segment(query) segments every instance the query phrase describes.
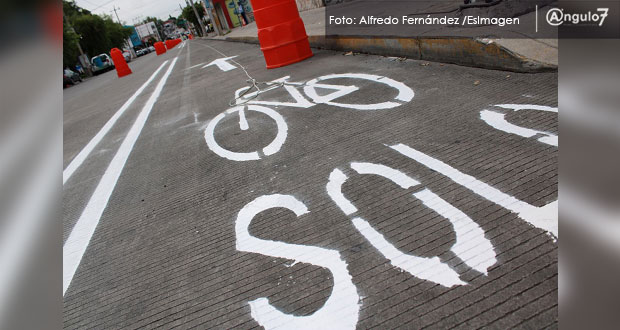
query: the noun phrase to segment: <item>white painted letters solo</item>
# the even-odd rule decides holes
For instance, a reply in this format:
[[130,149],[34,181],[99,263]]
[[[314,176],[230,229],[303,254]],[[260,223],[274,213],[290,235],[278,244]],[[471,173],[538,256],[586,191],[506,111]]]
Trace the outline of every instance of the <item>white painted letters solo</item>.
[[[288,76],[273,81],[274,85],[261,91],[261,94],[282,86],[294,101],[290,102],[272,101],[257,98],[258,92],[243,94],[249,87],[245,87],[236,91],[237,105],[216,116],[205,129],[205,139],[208,146],[215,154],[232,161],[253,161],[276,154],[285,144],[288,128],[283,116],[267,106],[307,108],[320,104],[357,110],[378,110],[394,108],[412,100],[414,96],[413,90],[404,84],[382,76],[355,73],[324,75],[305,84],[290,82]],[[266,329],[284,328],[299,329],[355,329],[361,306],[360,297],[348,271],[346,262],[338,251],[324,248],[259,239],[250,235],[248,229],[253,218],[261,212],[274,208],[284,208],[294,212],[297,217],[310,216],[310,212],[304,204],[292,195],[262,195],[244,206],[237,215],[235,226],[237,250],[292,260],[321,267],[331,272],[333,280],[332,292],[323,306],[309,316],[297,316],[283,313],[269,303],[268,298],[262,297],[249,302],[252,317]],[[404,172],[381,164],[362,162],[351,162],[349,167],[359,175],[378,175],[407,190],[426,207],[449,221],[456,235],[456,239],[450,250],[468,266],[486,276],[489,268],[496,263],[496,251],[480,226],[464,212],[455,207]],[[418,278],[447,287],[467,284],[456,271],[437,257],[422,257],[400,251],[387,238],[364,219],[356,214],[358,210],[354,203],[343,195],[342,186],[349,178],[342,170],[335,168],[327,178],[326,189],[328,195],[363,237],[395,267]],[[443,175],[474,193],[510,211],[530,225],[543,230],[555,241],[558,236],[557,213],[557,200],[540,208],[519,200],[433,157],[404,144],[385,146],[422,165]],[[276,122],[277,136],[263,149],[251,152],[236,152],[228,150],[218,144],[215,138],[216,127],[224,120],[232,116],[238,116],[240,130],[249,130],[246,111],[261,113]],[[527,110],[557,112],[557,108],[528,104],[497,104],[501,111],[484,109],[480,113],[481,120],[495,129],[527,138],[538,136],[539,142],[554,146],[558,146],[558,136],[551,133],[518,126],[507,121],[505,111],[516,111]],[[394,99],[372,104],[348,104],[335,102],[339,98],[359,90],[359,86],[328,84],[324,82],[336,78],[358,79],[386,85],[397,90],[398,94]],[[326,89],[334,92],[320,96],[316,89]],[[225,62],[208,64],[228,68]],[[307,99],[301,92],[302,87]]]

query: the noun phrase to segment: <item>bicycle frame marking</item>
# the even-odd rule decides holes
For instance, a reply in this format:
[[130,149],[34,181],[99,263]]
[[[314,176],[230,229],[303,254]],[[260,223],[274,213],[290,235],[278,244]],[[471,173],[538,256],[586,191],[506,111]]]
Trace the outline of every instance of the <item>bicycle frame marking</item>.
[[[242,131],[248,130],[249,126],[246,116],[244,105],[247,105],[247,109],[265,114],[277,122],[278,132],[276,138],[266,147],[262,150],[265,156],[269,156],[278,152],[286,140],[288,128],[283,117],[273,110],[263,106],[282,106],[302,108],[308,108],[318,104],[324,104],[344,108],[359,110],[378,110],[394,108],[412,100],[414,96],[413,90],[404,84],[386,77],[368,74],[350,73],[343,74],[330,74],[313,79],[306,84],[298,82],[289,82],[290,76],[286,76],[272,81],[272,85],[262,90],[244,94],[252,87],[244,87],[235,91],[236,106],[218,115],[210,122],[205,130],[205,139],[209,148],[218,155],[224,158],[235,161],[248,161],[262,159],[258,152],[234,152],[226,149],[217,144],[214,135],[215,128],[227,115],[235,112],[239,112],[239,126]],[[350,104],[334,102],[338,98],[348,95],[359,90],[359,87],[352,85],[339,85],[320,83],[330,79],[362,79],[387,85],[397,90],[399,94],[393,99],[398,102],[390,101],[373,104]],[[260,95],[280,87],[281,85],[295,101],[293,102],[284,102],[253,99]],[[317,89],[327,89],[334,91],[322,96],[317,93]],[[298,89],[303,86],[303,90],[312,101],[307,100]]]
[[[277,106],[287,106],[304,108],[308,108],[318,104],[323,104],[345,108],[360,110],[375,110],[390,109],[411,101],[415,95],[412,89],[402,83],[386,77],[368,74],[350,73],[343,74],[332,74],[319,77],[311,80],[305,84],[298,82],[289,82],[290,76],[286,76],[272,81],[274,85],[266,88],[259,92],[257,91],[244,95],[244,100],[240,100],[240,95],[251,87],[244,87],[235,91],[236,104],[253,104]],[[361,79],[384,84],[398,90],[398,94],[394,99],[400,102],[389,101],[373,104],[349,104],[333,102],[333,100],[352,93],[360,89],[354,85],[337,85],[321,83],[319,82],[331,79],[344,79],[342,78],[357,79]],[[284,83],[285,90],[294,98],[295,102],[286,102],[255,100],[253,98],[272,90],[278,88],[280,83]],[[317,88],[336,90],[334,92],[321,96],[316,91]],[[313,102],[309,101],[297,90],[296,86],[303,87],[304,92]]]
[[351,73],[333,74],[319,77],[308,82],[304,87],[304,92],[316,103],[320,103],[335,106],[360,110],[377,110],[394,108],[401,105],[401,103],[389,101],[375,104],[348,104],[332,102],[336,98],[346,95],[352,92],[344,93],[333,93],[326,96],[319,96],[316,92],[316,87],[325,88],[332,85],[319,84],[318,82],[330,79],[347,78],[355,78],[378,82],[385,84],[398,90],[399,92],[395,99],[404,103],[411,101],[414,96],[413,90],[404,84],[389,78],[375,75]]
[[[257,91],[244,95],[245,100],[251,100],[247,101],[241,100],[240,94],[251,88],[249,86],[241,88],[235,91],[236,104],[255,104],[259,105],[282,106],[293,107],[308,108],[314,105],[314,104],[306,99],[294,86],[299,86],[304,85],[301,83],[289,82],[290,76],[286,76],[272,81],[275,85],[262,89],[260,93]],[[287,102],[265,101],[255,100],[251,99],[259,95],[278,88],[280,83],[285,83],[283,86],[288,93],[292,96],[295,102]]]

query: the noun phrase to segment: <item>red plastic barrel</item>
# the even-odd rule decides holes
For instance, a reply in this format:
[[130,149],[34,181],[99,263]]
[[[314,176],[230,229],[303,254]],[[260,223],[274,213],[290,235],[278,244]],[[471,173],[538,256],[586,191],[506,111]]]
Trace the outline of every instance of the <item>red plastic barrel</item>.
[[163,43],[164,42],[159,41],[154,44],[154,47],[156,51],[156,54],[159,55],[164,54],[166,52],[166,48]]
[[267,68],[275,68],[284,66],[301,61],[312,56],[313,54],[310,47],[304,24],[299,15],[295,0],[251,0],[252,6],[254,10],[254,15],[258,30],[258,36],[261,48],[263,52]]
[[117,71],[118,78],[128,75],[132,73],[132,72],[127,64],[121,51],[117,48],[113,48],[110,52],[110,55]]

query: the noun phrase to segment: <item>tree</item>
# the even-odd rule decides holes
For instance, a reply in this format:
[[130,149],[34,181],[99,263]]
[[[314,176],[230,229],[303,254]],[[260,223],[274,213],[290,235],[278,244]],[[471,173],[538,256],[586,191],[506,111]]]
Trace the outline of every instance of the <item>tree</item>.
[[79,41],[79,36],[73,32],[63,23],[63,67],[69,67],[73,68],[73,66],[77,63],[77,59],[79,55],[79,50],[77,46],[77,42]]
[[[192,8],[191,5],[184,8],[183,9],[182,14],[179,16],[187,20],[193,24],[196,27],[199,27],[200,25]],[[200,3],[194,3],[195,8],[199,15],[202,21],[205,14],[205,10],[202,4]],[[199,35],[203,32],[198,28],[197,28]]]
[[[73,26],[77,34],[84,52],[91,57],[103,53],[108,53],[113,47],[122,48],[127,38],[132,34],[132,30],[114,22],[110,16],[106,16],[102,17],[98,15],[93,15],[89,12],[75,10],[70,7],[75,4],[69,3],[68,6],[71,14],[68,18]],[[78,62],[76,57],[75,62]]]

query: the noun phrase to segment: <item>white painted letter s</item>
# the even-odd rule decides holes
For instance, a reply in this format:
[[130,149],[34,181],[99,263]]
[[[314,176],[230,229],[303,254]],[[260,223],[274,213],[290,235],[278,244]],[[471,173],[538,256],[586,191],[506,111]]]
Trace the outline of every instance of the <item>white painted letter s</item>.
[[278,258],[285,258],[326,268],[332,273],[333,279],[332,293],[323,306],[311,315],[305,316],[298,316],[282,313],[270,304],[267,298],[259,298],[249,302],[252,317],[262,326],[269,330],[278,327],[297,329],[354,329],[357,323],[359,315],[359,296],[348,271],[346,262],[342,260],[338,251],[322,248],[260,239],[250,235],[248,229],[253,218],[262,211],[273,208],[285,208],[294,212],[298,217],[309,212],[306,206],[293,196],[276,194],[261,196],[249,203],[240,210],[236,220],[236,248],[240,251],[257,253]]

